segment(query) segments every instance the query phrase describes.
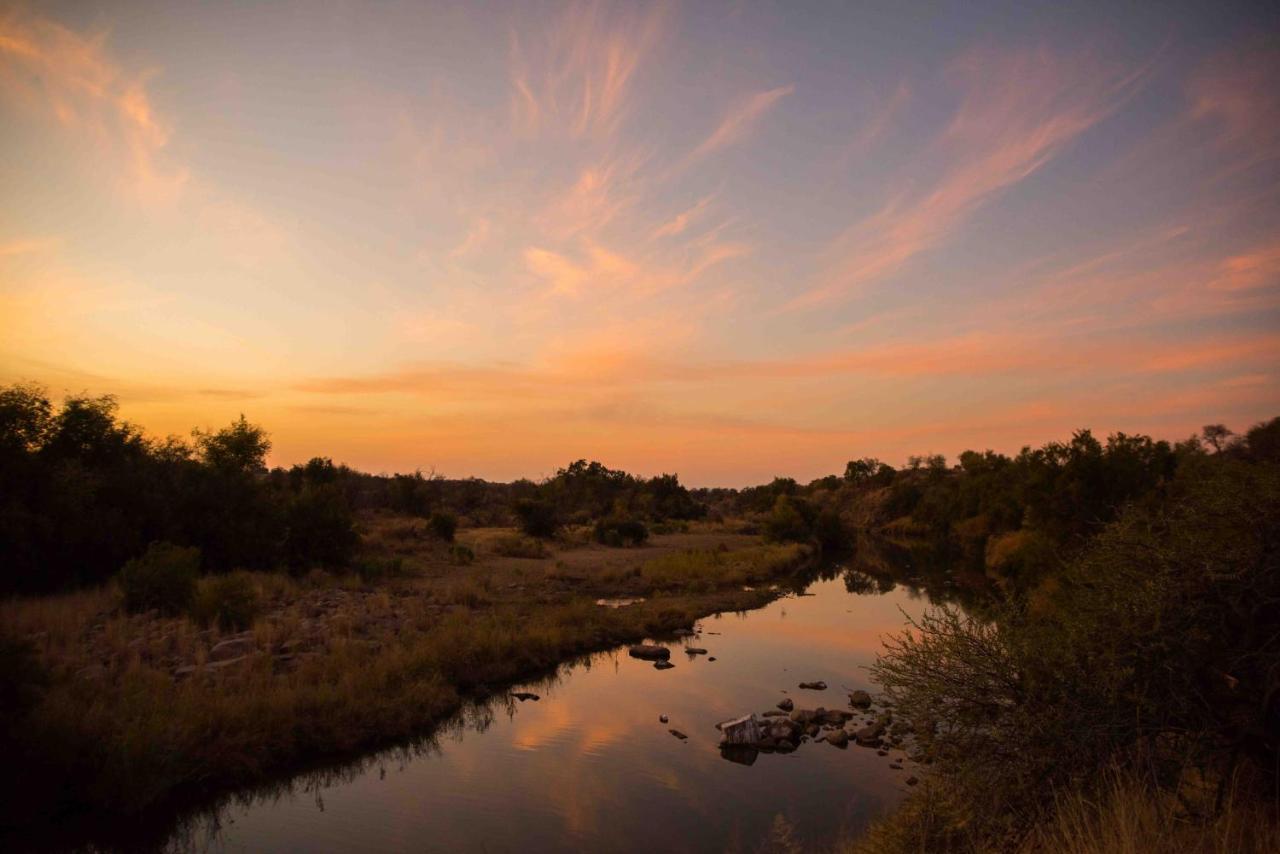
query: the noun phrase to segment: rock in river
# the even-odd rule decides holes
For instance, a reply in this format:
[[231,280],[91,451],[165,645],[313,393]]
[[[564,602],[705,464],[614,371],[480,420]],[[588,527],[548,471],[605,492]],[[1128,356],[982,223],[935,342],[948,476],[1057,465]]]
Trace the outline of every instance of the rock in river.
[[868,708],[872,703],[872,699],[868,692],[861,690],[856,690],[850,693],[850,702],[853,707],[858,708]]
[[675,667],[675,665],[665,660],[656,661],[653,665],[654,669],[663,670],[670,669]]
[[849,742],[849,737],[847,732],[842,729],[837,729],[826,734],[825,739],[827,743],[837,747],[843,748],[847,746]]
[[799,688],[803,689],[818,690],[827,690],[827,685],[824,681],[805,682],[799,683]]
[[691,647],[686,647],[685,652],[690,655],[706,655],[707,651],[706,649]]
[[669,729],[669,733],[675,737],[683,741],[688,739],[687,735],[678,730],[673,728],[674,729]]
[[791,712],[794,708],[794,701],[790,698],[785,698],[777,704],[778,708],[786,712]]
[[631,657],[647,660],[664,661],[670,658],[670,651],[668,648],[654,644],[638,644],[630,646],[628,652]]
[[529,692],[516,691],[511,694],[512,697],[522,702],[528,700],[539,701],[540,699],[539,695]]

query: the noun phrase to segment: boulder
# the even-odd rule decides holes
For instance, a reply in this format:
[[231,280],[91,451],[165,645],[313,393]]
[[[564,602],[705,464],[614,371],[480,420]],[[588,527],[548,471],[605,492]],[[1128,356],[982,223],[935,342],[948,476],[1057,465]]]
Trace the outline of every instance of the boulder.
[[707,655],[707,650],[702,648],[686,647],[685,652],[691,655]]
[[627,653],[632,657],[645,660],[658,661],[664,661],[670,658],[670,651],[668,648],[654,644],[638,644],[630,646]]
[[653,663],[654,669],[663,670],[670,669],[675,667],[675,665],[665,660],[660,660]]
[[785,712],[791,712],[794,708],[794,701],[790,698],[785,698],[777,704],[777,708]]
[[825,737],[827,743],[837,747],[843,748],[848,746],[849,741],[849,737],[847,732],[843,729],[837,729],[828,733]]
[[853,707],[865,709],[869,707],[872,703],[872,699],[868,692],[861,690],[856,690],[850,693],[850,702]]
[[764,733],[764,729],[753,714],[715,724],[722,734],[722,745],[753,745],[759,742]]
[[255,646],[252,635],[228,638],[214,645],[209,652],[209,660],[214,662],[237,658],[245,655],[254,650]]

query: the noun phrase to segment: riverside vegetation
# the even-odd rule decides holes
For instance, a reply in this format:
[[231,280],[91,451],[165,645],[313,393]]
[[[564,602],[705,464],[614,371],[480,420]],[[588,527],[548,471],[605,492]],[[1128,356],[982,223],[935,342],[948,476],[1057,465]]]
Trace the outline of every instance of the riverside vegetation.
[[[74,812],[130,814],[177,798],[258,780],[312,758],[340,755],[424,731],[473,698],[585,651],[675,632],[708,613],[759,606],[818,556],[858,549],[858,567],[874,573],[881,553],[908,553],[915,576],[984,578],[984,593],[932,612],[886,648],[874,676],[932,765],[903,807],[845,846],[858,851],[1275,850],[1280,690],[1280,418],[1235,437],[1218,424],[1177,445],[1118,433],[1102,443],[1087,432],[1014,456],[967,451],[953,467],[941,456],[911,458],[901,470],[868,458],[806,485],[784,478],[747,490],[689,490],[673,475],[644,479],[579,460],[541,483],[366,475],[322,459],[267,471],[268,436],[243,418],[224,430],[156,442],[118,419],[111,398],[70,398],[57,408],[38,387],[0,389],[0,543],[5,555],[0,653],[6,785],[5,822],[28,826]],[[637,600],[623,609],[595,604],[611,599]]]

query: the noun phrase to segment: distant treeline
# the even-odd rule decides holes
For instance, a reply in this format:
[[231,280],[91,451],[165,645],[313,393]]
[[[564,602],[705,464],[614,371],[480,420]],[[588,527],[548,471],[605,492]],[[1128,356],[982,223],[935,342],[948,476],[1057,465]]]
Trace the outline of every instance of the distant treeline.
[[0,389],[0,592],[45,592],[104,581],[155,541],[200,548],[202,570],[213,573],[239,568],[305,570],[314,567],[341,568],[351,561],[359,545],[357,514],[364,510],[439,517],[472,525],[507,525],[519,520],[530,533],[549,536],[564,524],[614,519],[656,522],[697,518],[706,511],[671,474],[645,479],[578,460],[543,482],[492,483],[477,479],[451,480],[422,474],[370,475],[320,457],[288,469],[265,466],[271,445],[266,432],[243,418],[218,431],[194,431],[191,440],[147,438],[138,428],[119,419],[114,397],[72,396],[56,407],[44,390],[31,384]]
[[850,547],[857,530],[884,530],[948,541],[970,558],[1015,576],[1051,567],[1114,517],[1124,505],[1162,490],[1186,457],[1213,452],[1233,457],[1274,459],[1280,452],[1280,418],[1236,437],[1218,424],[1175,446],[1143,436],[1113,435],[1104,444],[1085,429],[1067,442],[1025,449],[1015,457],[968,450],[953,467],[942,456],[912,457],[901,470],[869,457],[850,461],[843,472],[802,485],[787,477],[746,489],[686,489],[672,473],[646,479],[580,459],[541,482],[519,480],[508,484],[411,474],[370,475],[318,457],[303,465],[268,470],[265,461],[271,444],[265,431],[241,418],[221,431],[194,431],[191,440],[148,438],[136,427],[120,420],[113,397],[70,396],[57,407],[37,385],[14,385],[0,390],[0,592],[41,592],[101,582],[155,541],[198,547],[206,573],[241,568],[301,570],[348,565],[359,546],[357,513],[380,511],[412,516],[442,516],[467,525],[519,525],[532,536],[552,536],[564,525],[595,524],[597,539],[614,545],[643,542],[650,527],[700,519],[742,518],[745,532],[756,531],[771,539],[810,541],[832,551]]

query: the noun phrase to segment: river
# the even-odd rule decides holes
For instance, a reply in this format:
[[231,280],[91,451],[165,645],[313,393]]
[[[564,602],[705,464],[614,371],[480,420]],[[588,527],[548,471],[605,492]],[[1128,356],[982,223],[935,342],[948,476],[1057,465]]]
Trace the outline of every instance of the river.
[[[508,697],[468,709],[428,741],[373,755],[340,768],[303,774],[273,788],[233,797],[186,820],[165,845],[169,850],[250,851],[753,851],[772,838],[788,838],[810,848],[856,832],[903,797],[909,776],[924,774],[897,749],[884,758],[874,749],[806,741],[793,753],[761,753],[749,764],[722,758],[715,723],[751,712],[761,713],[790,696],[798,707],[848,708],[848,689],[873,689],[868,672],[885,634],[898,631],[928,603],[922,592],[852,573],[836,574],[751,612],[722,614],[701,620],[699,637],[669,642],[675,668],[660,670],[617,649],[566,664],[550,677],[514,687],[540,696],[522,702]],[[801,690],[799,682],[826,681],[826,691]],[[705,647],[707,655],[685,654],[686,646]]]

